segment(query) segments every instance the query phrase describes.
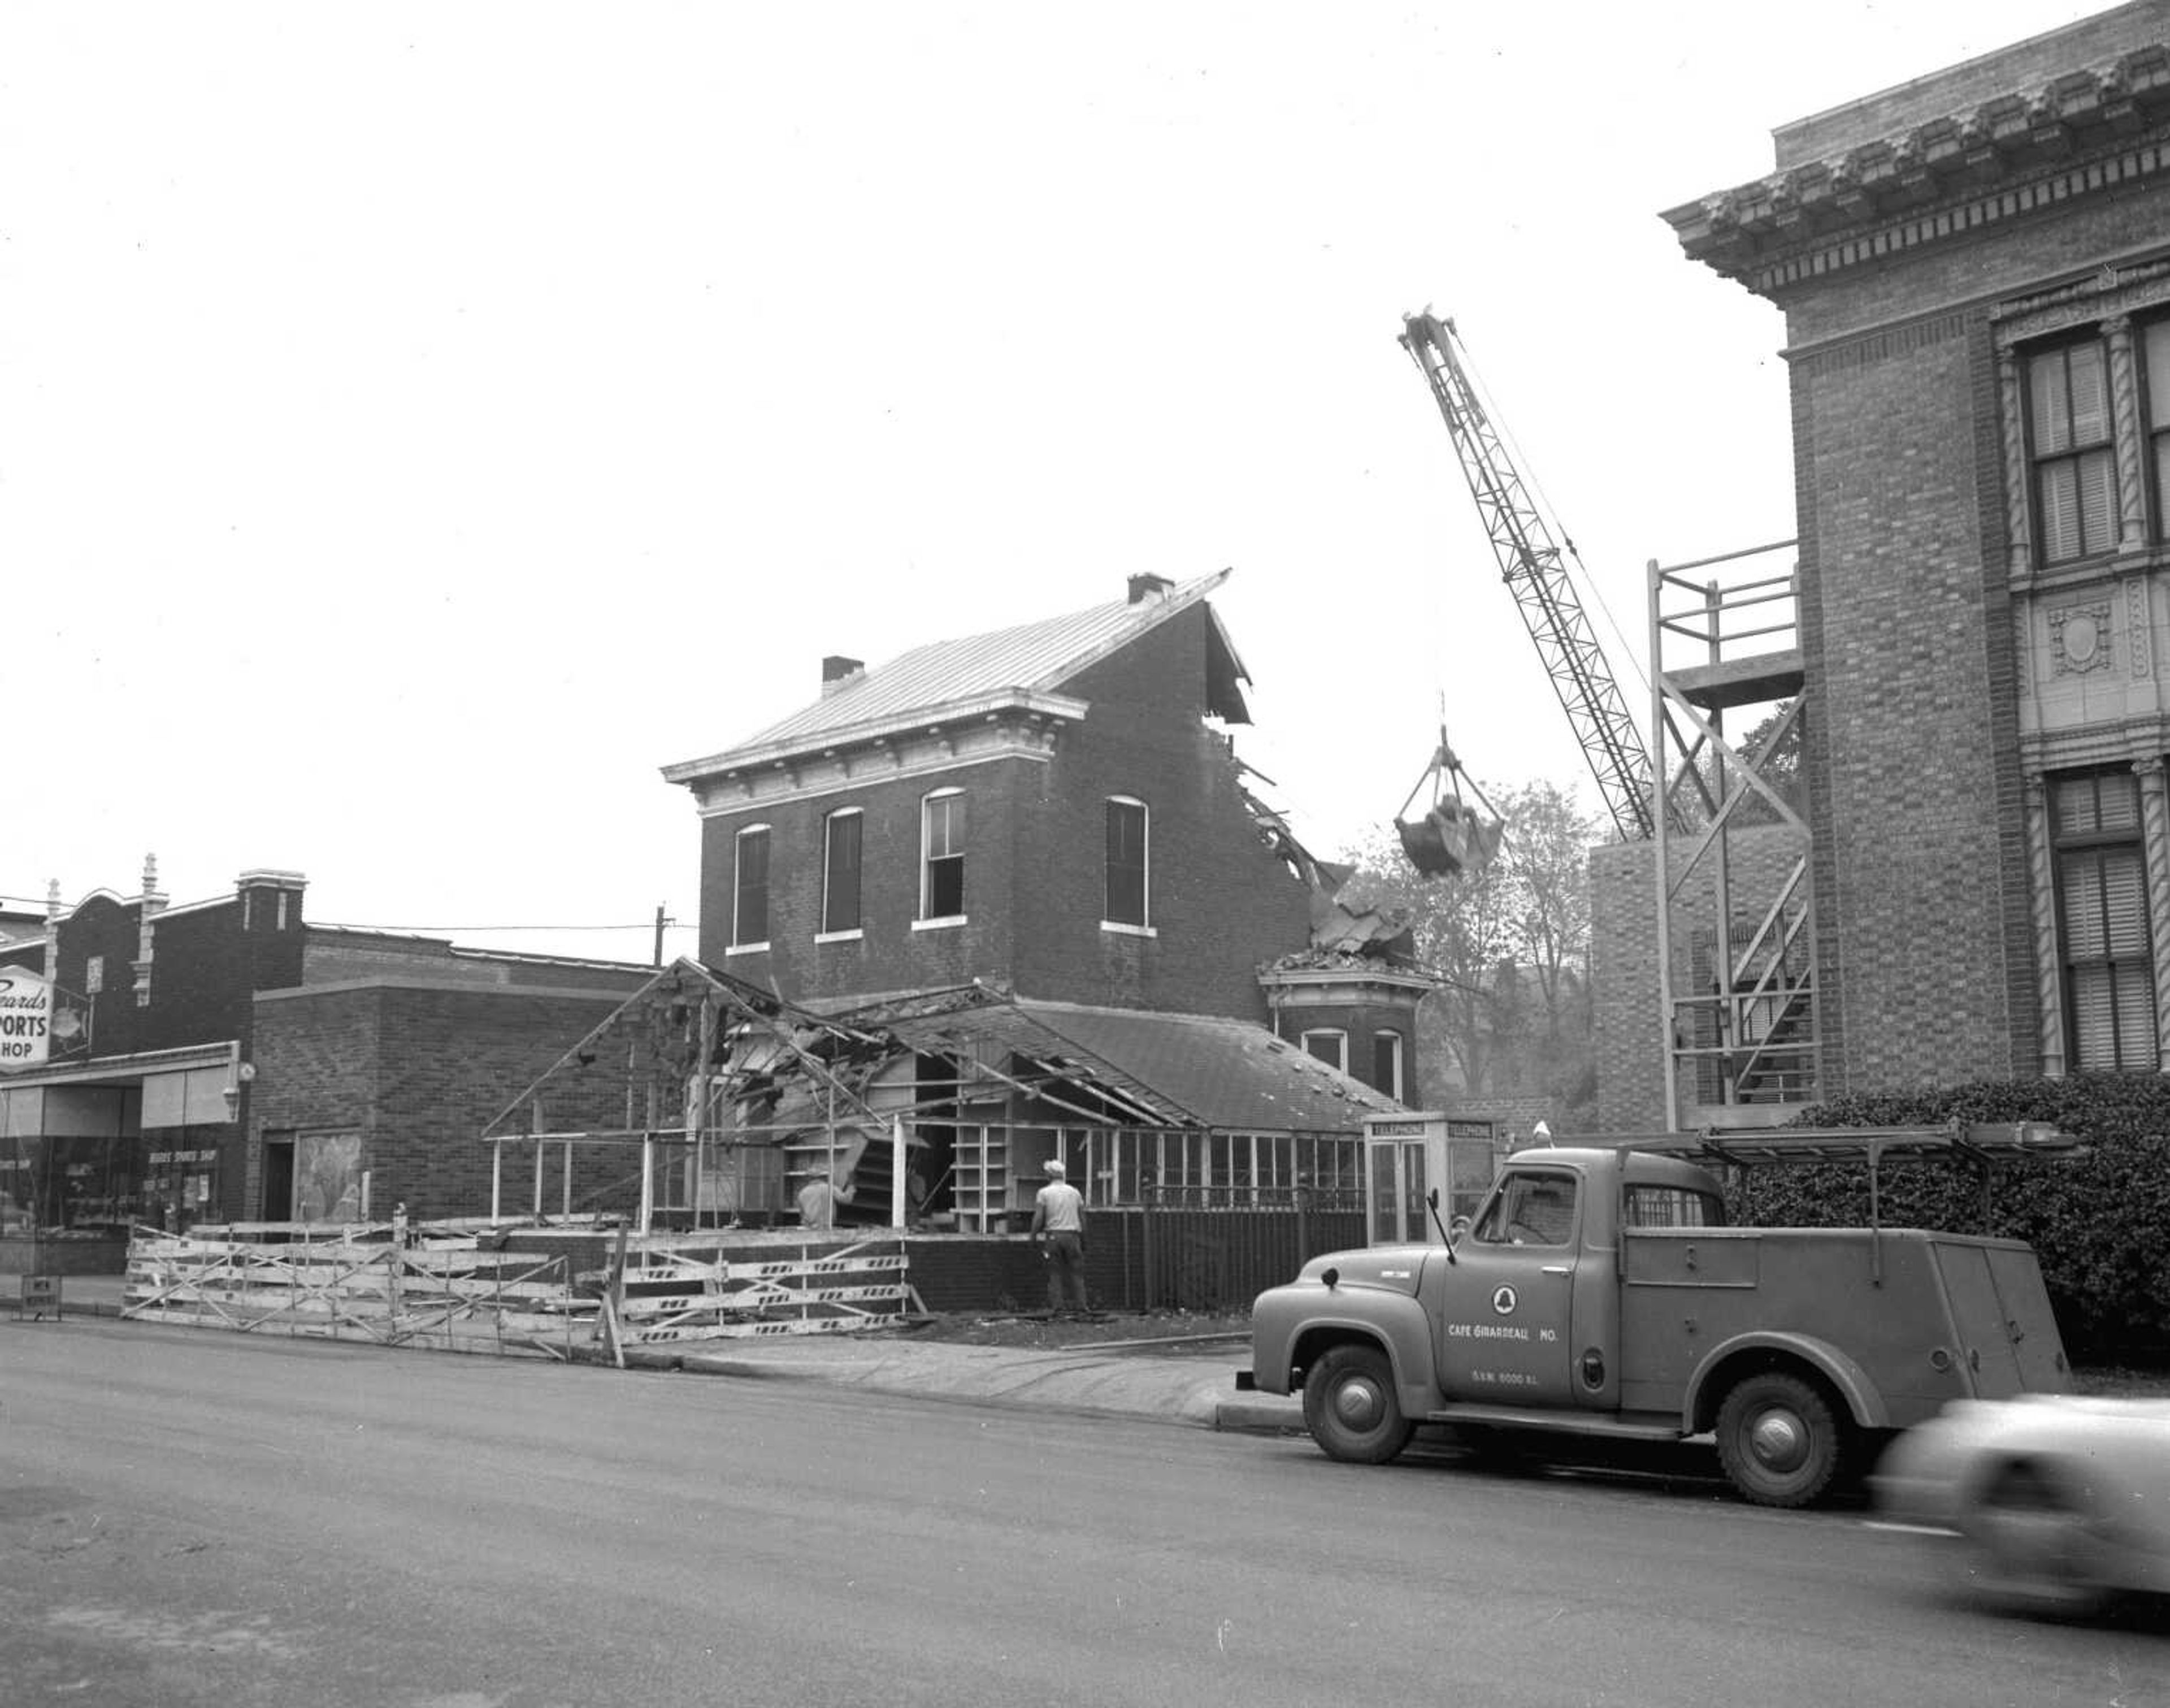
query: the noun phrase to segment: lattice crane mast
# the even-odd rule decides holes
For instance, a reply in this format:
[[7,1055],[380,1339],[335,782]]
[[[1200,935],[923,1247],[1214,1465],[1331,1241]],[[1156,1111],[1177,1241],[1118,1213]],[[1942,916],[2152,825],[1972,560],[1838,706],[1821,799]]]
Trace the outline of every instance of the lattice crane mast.
[[1556,543],[1474,389],[1452,321],[1442,321],[1427,312],[1406,317],[1401,342],[1424,373],[1452,438],[1467,482],[1489,533],[1497,561],[1592,772],[1605,804],[1623,838],[1652,838],[1651,768],[1646,748],[1566,571],[1574,543]]

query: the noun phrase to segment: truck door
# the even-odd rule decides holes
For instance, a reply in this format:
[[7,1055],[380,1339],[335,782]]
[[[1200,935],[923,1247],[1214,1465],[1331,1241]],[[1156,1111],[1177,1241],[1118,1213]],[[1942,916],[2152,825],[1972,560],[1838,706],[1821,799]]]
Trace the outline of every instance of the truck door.
[[1547,1406],[1574,1405],[1571,1376],[1571,1306],[1583,1213],[1581,1178],[1570,1169],[1543,1165],[1511,1165],[1470,1231],[1455,1247],[1456,1264],[1448,1273],[1438,1327],[1437,1361],[1443,1390],[1453,1399],[1510,1405]]

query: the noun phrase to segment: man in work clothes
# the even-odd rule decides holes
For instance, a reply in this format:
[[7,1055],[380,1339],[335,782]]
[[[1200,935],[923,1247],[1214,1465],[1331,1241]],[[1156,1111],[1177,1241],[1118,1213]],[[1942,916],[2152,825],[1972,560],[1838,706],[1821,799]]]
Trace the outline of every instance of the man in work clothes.
[[830,1230],[836,1227],[837,1206],[852,1202],[852,1189],[834,1186],[826,1170],[817,1170],[796,1195],[803,1227]]
[[1084,1275],[1084,1244],[1082,1194],[1066,1181],[1065,1165],[1058,1159],[1046,1163],[1047,1183],[1038,1191],[1031,1233],[1035,1245],[1046,1240],[1044,1256],[1049,1265],[1049,1297],[1050,1311],[1056,1315],[1088,1314]]

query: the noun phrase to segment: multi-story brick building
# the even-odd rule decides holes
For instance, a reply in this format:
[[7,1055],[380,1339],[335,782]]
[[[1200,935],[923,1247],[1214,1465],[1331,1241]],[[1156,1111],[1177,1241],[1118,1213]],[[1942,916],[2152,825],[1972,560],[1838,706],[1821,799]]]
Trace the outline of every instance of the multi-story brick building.
[[701,959],[817,1009],[986,980],[1041,999],[1278,1021],[1285,1036],[1312,1034],[1321,1053],[1367,1084],[1405,1056],[1382,1032],[1403,1038],[1423,979],[1392,975],[1381,988],[1350,978],[1345,998],[1327,980],[1277,981],[1270,1011],[1260,968],[1307,948],[1318,890],[1285,833],[1247,791],[1227,725],[1248,722],[1243,666],[1208,596],[1227,572],[1180,584],[1134,576],[1126,600],[1001,633],[927,644],[873,672],[847,658],[826,661],[822,698],[736,747],[664,771],[693,792],[703,821]]
[[414,1214],[482,1216],[489,1211],[492,1162],[479,1135],[505,1103],[651,975],[646,967],[467,950],[440,939],[309,925],[302,916],[306,880],[291,871],[244,872],[230,896],[171,906],[147,863],[140,893],[127,898],[102,890],[0,941],[0,979],[20,988],[47,1024],[44,1047],[0,1067],[0,1245],[36,1248],[0,1251],[0,1267],[119,1270],[130,1226],[144,1222],[175,1229],[206,1222],[382,1219],[403,1202]]
[[[1250,1031],[1185,1029],[1197,1048],[1261,1058],[1292,1046],[1386,1096],[1318,1100],[1310,1073],[1289,1079],[1284,1108],[1334,1111],[1324,1124],[1354,1141],[1362,1118],[1411,1092],[1414,1010],[1430,981],[1377,956],[1320,951],[1312,926],[1331,909],[1332,881],[1248,790],[1227,726],[1247,722],[1243,667],[1209,597],[1227,571],[1178,585],[1152,575],[1130,577],[1125,599],[1006,631],[922,645],[873,671],[842,656],[824,661],[821,698],[735,747],[664,770],[693,794],[703,823],[701,960],[825,1015],[893,1015],[898,1000],[990,985],[1034,1011],[1064,1005],[1072,1039],[1088,1027],[1119,1054],[1136,1052],[1135,1033],[1098,1015],[1232,1019]],[[923,1105],[959,1074],[954,1062],[929,1060],[921,1073]],[[992,1038],[982,1039],[981,1066],[1005,1074]],[[1012,1181],[997,1186],[996,1202],[1016,1202]],[[1055,1154],[1050,1130],[1033,1159]]]
[[[1687,254],[1782,309],[1792,390],[1797,498],[1796,647],[1768,658],[1761,693],[1799,708],[1803,883],[1732,898],[1725,924],[1734,951],[1756,930],[1759,905],[1799,923],[1782,976],[1702,947],[1722,996],[1761,978],[1764,1007],[1809,1046],[1761,1113],[1847,1091],[1996,1077],[2170,1068],[2170,3],[2143,0],[1779,128],[1773,173],[1666,213]],[[1681,1122],[1748,1116],[1681,1005],[1665,1014],[1650,997],[1649,846],[1606,849],[1597,859],[1606,1122],[1617,1129],[1655,1125],[1670,1090]],[[1756,697],[1707,673],[1682,703],[1718,708]],[[1719,1046],[1745,1057],[1759,1044],[1741,1007]],[[1666,943],[1676,986],[1695,983],[1679,934]]]

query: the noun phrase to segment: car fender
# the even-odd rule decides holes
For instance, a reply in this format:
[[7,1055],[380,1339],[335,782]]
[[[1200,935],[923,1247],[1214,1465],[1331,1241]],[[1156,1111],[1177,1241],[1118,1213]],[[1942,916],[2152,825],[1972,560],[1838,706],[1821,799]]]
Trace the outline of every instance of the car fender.
[[1381,1346],[1389,1359],[1399,1402],[1405,1415],[1418,1417],[1438,1406],[1440,1399],[1432,1352],[1431,1320],[1421,1303],[1414,1298],[1383,1290],[1329,1289],[1329,1295],[1345,1291],[1350,1300],[1360,1300],[1360,1309],[1335,1299],[1332,1307],[1308,1311],[1296,1325],[1286,1342],[1292,1362],[1305,1341],[1322,1334],[1332,1341],[1360,1339]]
[[1722,1395],[1713,1395],[1706,1406],[1705,1392],[1723,1367],[1743,1353],[1777,1353],[1809,1366],[1825,1379],[1836,1390],[1857,1427],[1873,1430],[1890,1427],[1889,1408],[1879,1389],[1858,1363],[1840,1348],[1817,1336],[1785,1331],[1750,1331],[1730,1337],[1704,1355],[1690,1377],[1684,1396],[1682,1415],[1683,1432],[1692,1435],[1712,1427]]

